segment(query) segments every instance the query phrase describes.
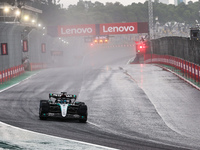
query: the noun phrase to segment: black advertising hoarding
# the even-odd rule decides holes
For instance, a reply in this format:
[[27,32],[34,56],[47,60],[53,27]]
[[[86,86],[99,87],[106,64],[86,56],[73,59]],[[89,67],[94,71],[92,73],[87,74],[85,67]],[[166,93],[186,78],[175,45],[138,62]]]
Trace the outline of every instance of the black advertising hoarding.
[[51,56],[63,56],[63,51],[51,51]]
[[8,55],[8,50],[7,43],[1,43],[1,55]]
[[147,22],[140,22],[136,23],[138,24],[138,33],[149,33],[149,26]]

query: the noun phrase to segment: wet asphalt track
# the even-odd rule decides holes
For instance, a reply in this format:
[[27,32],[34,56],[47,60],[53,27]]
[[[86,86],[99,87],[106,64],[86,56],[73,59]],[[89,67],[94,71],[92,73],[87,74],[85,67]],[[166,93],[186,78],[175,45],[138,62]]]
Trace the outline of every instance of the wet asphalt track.
[[[162,70],[162,69],[152,65],[126,65],[127,61],[135,55],[132,48],[113,48],[111,49],[91,49],[71,54],[67,62],[65,67],[49,69],[40,72],[35,76],[8,90],[0,93],[0,121],[22,128],[37,132],[101,145],[119,149],[139,149],[143,150],[154,149],[188,149],[200,149],[199,130],[198,124],[200,119],[199,106],[198,98],[200,93],[195,89],[170,73]],[[39,120],[38,116],[39,102],[42,99],[47,99],[50,92],[60,92],[65,90],[69,93],[78,95],[78,101],[83,101],[88,105],[89,111],[88,123],[83,124],[73,120],[66,121],[51,119],[44,121]],[[191,119],[189,121],[197,121],[194,123],[188,123],[187,119]],[[188,100],[192,99],[192,105]],[[191,115],[195,114],[196,119]],[[186,125],[181,124],[185,121]]]

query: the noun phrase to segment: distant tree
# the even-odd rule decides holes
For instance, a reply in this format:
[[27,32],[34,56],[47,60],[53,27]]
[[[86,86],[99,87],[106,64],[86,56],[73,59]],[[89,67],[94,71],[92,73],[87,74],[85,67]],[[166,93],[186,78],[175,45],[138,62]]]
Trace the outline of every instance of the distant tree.
[[[40,15],[40,19],[46,24],[48,25],[71,24],[86,24],[90,23],[91,24],[103,23],[126,22],[148,22],[148,2],[142,3],[132,3],[131,5],[125,6],[118,2],[114,3],[108,2],[105,4],[97,1],[93,3],[94,2],[88,1],[81,1],[74,5],[70,5],[67,9],[61,7],[61,4],[54,3],[54,0],[24,0],[30,3],[35,7],[39,9],[43,10],[43,14]],[[190,1],[187,5],[182,3],[177,6],[171,4],[167,5],[156,1],[153,4],[153,9],[154,17],[158,17],[158,21],[162,24],[164,24],[167,22],[180,22],[190,24],[194,24],[196,19],[200,21],[199,10],[200,2],[194,2]],[[5,0],[10,3],[10,4],[14,2],[14,0]],[[155,19],[154,22],[155,24]]]

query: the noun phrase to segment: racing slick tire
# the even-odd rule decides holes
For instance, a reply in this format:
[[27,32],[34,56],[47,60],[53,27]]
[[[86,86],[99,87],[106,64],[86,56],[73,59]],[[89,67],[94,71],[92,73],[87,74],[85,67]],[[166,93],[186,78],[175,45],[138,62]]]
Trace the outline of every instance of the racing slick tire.
[[40,100],[39,116],[40,120],[46,120],[48,118],[49,108],[49,104],[48,100]]
[[88,114],[87,109],[87,105],[86,105],[83,103],[79,105],[78,111],[78,115],[80,115],[79,122],[84,123],[88,122],[87,121],[87,116]]

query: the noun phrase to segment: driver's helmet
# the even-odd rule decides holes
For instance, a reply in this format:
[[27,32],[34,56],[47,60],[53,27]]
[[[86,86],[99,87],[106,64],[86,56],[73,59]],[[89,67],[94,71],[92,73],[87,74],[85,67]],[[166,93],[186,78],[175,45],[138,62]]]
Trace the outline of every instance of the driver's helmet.
[[66,99],[66,95],[64,94],[62,94],[61,97],[61,99]]

